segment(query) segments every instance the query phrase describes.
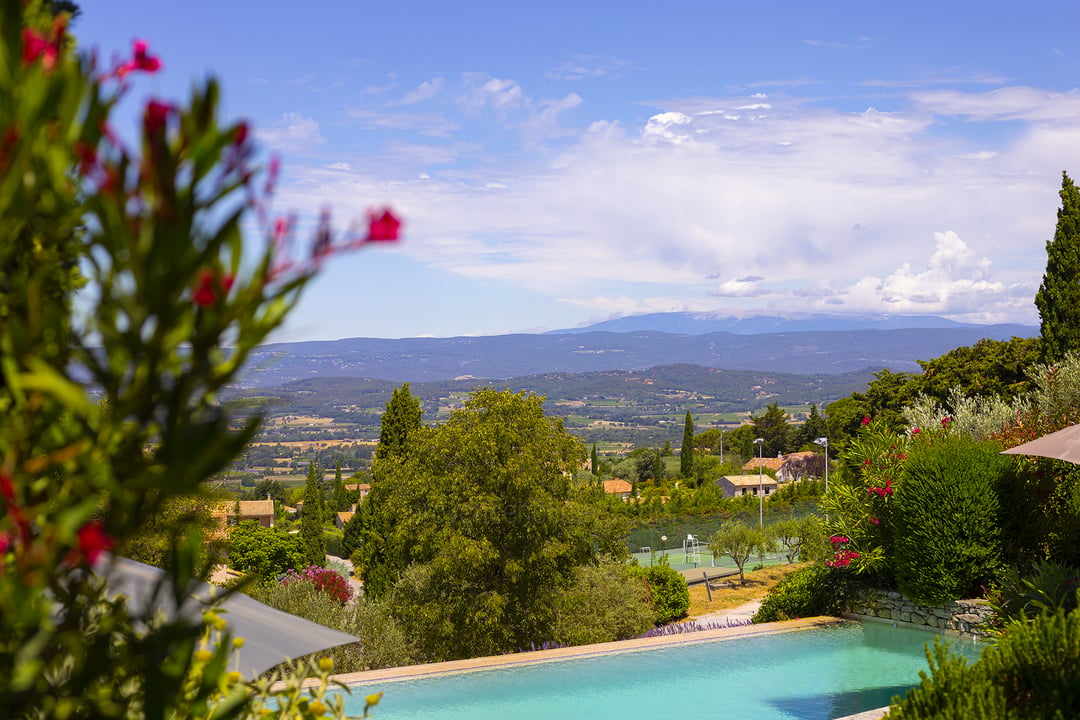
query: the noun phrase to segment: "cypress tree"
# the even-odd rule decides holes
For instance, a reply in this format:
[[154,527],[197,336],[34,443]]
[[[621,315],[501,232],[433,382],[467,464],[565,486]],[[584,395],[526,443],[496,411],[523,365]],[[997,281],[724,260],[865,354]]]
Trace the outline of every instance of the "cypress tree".
[[599,472],[599,464],[597,448],[596,443],[593,443],[592,447],[591,456],[590,471],[594,476],[598,476]]
[[350,495],[346,489],[343,481],[340,460],[336,464],[334,485],[329,505],[329,510],[332,518],[332,513],[349,511],[352,504]]
[[311,565],[323,566],[325,562],[326,548],[323,533],[323,503],[322,492],[318,482],[316,465],[309,462],[309,470],[303,498],[303,510],[301,516],[301,527],[300,534],[303,545],[307,563]]
[[1041,360],[1046,363],[1060,362],[1070,350],[1080,350],[1080,193],[1067,174],[1063,173],[1062,187],[1060,193],[1062,204],[1057,213],[1057,223],[1054,238],[1046,243],[1047,265],[1040,287],[1035,298],[1041,321]]
[[693,419],[689,410],[687,410],[684,423],[684,432],[680,455],[680,473],[683,478],[690,478],[693,474],[693,449],[694,427]]
[[399,388],[395,388],[383,414],[381,419],[379,440],[376,450],[377,459],[401,458],[404,454],[406,441],[410,432],[421,427],[421,411],[419,399],[411,395],[408,381]]

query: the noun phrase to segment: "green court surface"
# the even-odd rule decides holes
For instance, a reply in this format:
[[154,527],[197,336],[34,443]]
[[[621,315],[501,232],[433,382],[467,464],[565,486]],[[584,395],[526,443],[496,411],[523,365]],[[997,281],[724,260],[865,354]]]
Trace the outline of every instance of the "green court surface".
[[[707,547],[701,546],[696,554],[691,550],[684,550],[681,546],[677,548],[656,549],[650,548],[641,548],[631,554],[640,566],[648,566],[661,562],[661,558],[666,556],[668,564],[675,570],[684,570],[698,568],[725,568],[734,570],[738,568],[729,556],[720,556],[714,557]],[[771,565],[787,563],[786,557],[778,553],[770,553],[763,556],[754,556],[745,564],[747,570],[758,565]]]

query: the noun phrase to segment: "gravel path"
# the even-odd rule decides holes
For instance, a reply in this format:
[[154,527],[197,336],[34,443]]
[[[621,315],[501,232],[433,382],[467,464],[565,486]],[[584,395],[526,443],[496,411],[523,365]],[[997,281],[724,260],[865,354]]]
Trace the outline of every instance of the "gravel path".
[[741,623],[748,622],[761,605],[761,599],[757,599],[736,607],[723,610],[694,617],[693,620],[699,623],[728,623],[737,622]]

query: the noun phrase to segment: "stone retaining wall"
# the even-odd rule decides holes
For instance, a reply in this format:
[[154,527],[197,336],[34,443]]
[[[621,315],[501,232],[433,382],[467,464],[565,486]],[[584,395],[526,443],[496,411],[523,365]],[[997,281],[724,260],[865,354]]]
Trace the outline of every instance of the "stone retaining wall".
[[985,600],[959,600],[939,605],[928,606],[916,603],[904,597],[901,593],[893,591],[872,591],[848,608],[848,615],[864,619],[900,622],[967,634],[988,635],[988,621],[993,617],[993,611]]

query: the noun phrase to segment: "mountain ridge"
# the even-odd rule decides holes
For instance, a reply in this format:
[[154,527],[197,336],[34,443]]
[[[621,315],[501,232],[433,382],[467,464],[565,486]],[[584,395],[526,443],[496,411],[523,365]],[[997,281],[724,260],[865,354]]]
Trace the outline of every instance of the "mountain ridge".
[[929,360],[962,345],[970,345],[983,338],[1001,340],[1038,335],[1038,328],[1012,324],[965,327],[798,331],[750,334],[719,332],[692,335],[649,331],[546,334],[514,334],[472,337],[383,339],[365,338],[268,344],[255,350],[239,387],[277,386],[298,379],[322,376],[364,377],[399,382],[451,380],[457,378],[498,379],[557,372],[578,373],[611,370],[640,370],[662,365],[685,364],[724,369],[809,374],[835,374],[885,366],[894,371],[920,371],[917,360]]

